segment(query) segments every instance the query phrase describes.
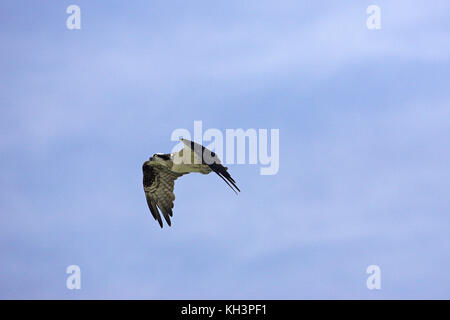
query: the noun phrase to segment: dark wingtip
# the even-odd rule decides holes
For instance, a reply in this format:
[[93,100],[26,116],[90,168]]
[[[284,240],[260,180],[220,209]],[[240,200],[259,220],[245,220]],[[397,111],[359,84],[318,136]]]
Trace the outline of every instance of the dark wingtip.
[[240,190],[237,186],[234,179],[231,176],[227,171],[227,170],[228,169],[220,164],[214,163],[208,166],[222,179],[223,179],[232,190],[237,194],[236,190],[240,192]]
[[239,192],[240,192],[239,188],[235,185],[236,184],[232,182],[233,185],[233,186],[219,173],[215,172],[219,175],[218,176],[222,178],[233,191],[237,196],[238,194],[234,188],[232,187],[234,186]]
[[158,217],[155,217],[155,220],[157,220],[161,228],[163,228],[163,223],[160,215],[159,214],[158,212]]

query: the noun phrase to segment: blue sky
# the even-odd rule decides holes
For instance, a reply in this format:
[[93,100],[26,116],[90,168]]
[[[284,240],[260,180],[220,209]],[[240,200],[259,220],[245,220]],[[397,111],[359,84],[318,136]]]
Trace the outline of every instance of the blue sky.
[[[449,1],[327,1],[192,1],[134,1],[132,5],[119,1],[72,1],[2,1],[0,5],[0,102],[0,213],[0,298],[60,299],[373,299],[450,298],[450,218],[449,213],[450,111],[449,76],[450,72]],[[141,163],[155,152],[170,152],[175,144],[169,137],[179,127],[193,131],[194,120],[202,120],[204,129],[271,128],[280,129],[280,169],[276,176],[260,176],[258,165],[230,165],[230,171],[242,192],[236,197],[217,176],[192,174],[177,180],[173,226],[161,230],[148,211],[142,187]],[[66,267],[73,264],[81,266],[82,290],[66,289]],[[381,266],[382,290],[366,289],[366,268],[373,264]],[[366,8],[373,3],[381,7],[381,30],[366,29]],[[73,3],[81,7],[81,30],[66,29],[67,7]]]

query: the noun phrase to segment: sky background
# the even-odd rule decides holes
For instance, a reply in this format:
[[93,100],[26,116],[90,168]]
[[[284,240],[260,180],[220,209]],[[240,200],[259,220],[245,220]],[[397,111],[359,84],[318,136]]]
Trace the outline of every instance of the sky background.
[[[8,299],[450,299],[450,72],[449,1],[424,1],[132,1],[5,1],[0,2],[0,271],[0,298]],[[156,152],[168,153],[177,144],[169,139],[174,129],[183,128],[193,131],[194,120],[203,120],[203,129],[280,129],[280,171],[274,176],[261,176],[259,165],[230,165],[230,171],[242,192],[237,196],[215,175],[190,174],[176,181],[173,227],[161,229],[149,212],[142,188],[141,164]],[[81,290],[66,289],[66,267],[75,264],[81,267]],[[381,290],[366,289],[366,268],[373,263],[381,268]],[[81,30],[66,29],[67,7],[73,3],[81,7]],[[381,7],[381,30],[368,30],[366,8],[373,3]]]

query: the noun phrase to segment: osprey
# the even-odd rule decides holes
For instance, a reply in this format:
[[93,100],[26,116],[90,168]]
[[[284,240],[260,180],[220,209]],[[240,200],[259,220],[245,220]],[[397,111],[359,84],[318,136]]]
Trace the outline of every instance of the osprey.
[[185,146],[181,151],[170,154],[163,154],[159,153],[155,154],[147,161],[142,165],[143,175],[143,186],[149,210],[162,229],[163,225],[160,213],[162,213],[168,225],[171,226],[171,222],[170,218],[173,214],[172,209],[174,205],[175,196],[173,192],[175,180],[183,175],[193,172],[198,172],[204,174],[208,174],[213,171],[227,183],[233,191],[237,194],[236,190],[240,192],[235,182],[228,172],[228,168],[223,166],[215,153],[199,144],[185,139],[181,139]]

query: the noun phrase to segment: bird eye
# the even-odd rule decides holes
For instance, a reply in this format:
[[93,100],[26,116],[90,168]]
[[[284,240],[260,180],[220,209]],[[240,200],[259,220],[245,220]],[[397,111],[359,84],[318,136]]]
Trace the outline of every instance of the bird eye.
[[211,152],[211,156],[214,157],[215,157],[215,153],[213,152]]

